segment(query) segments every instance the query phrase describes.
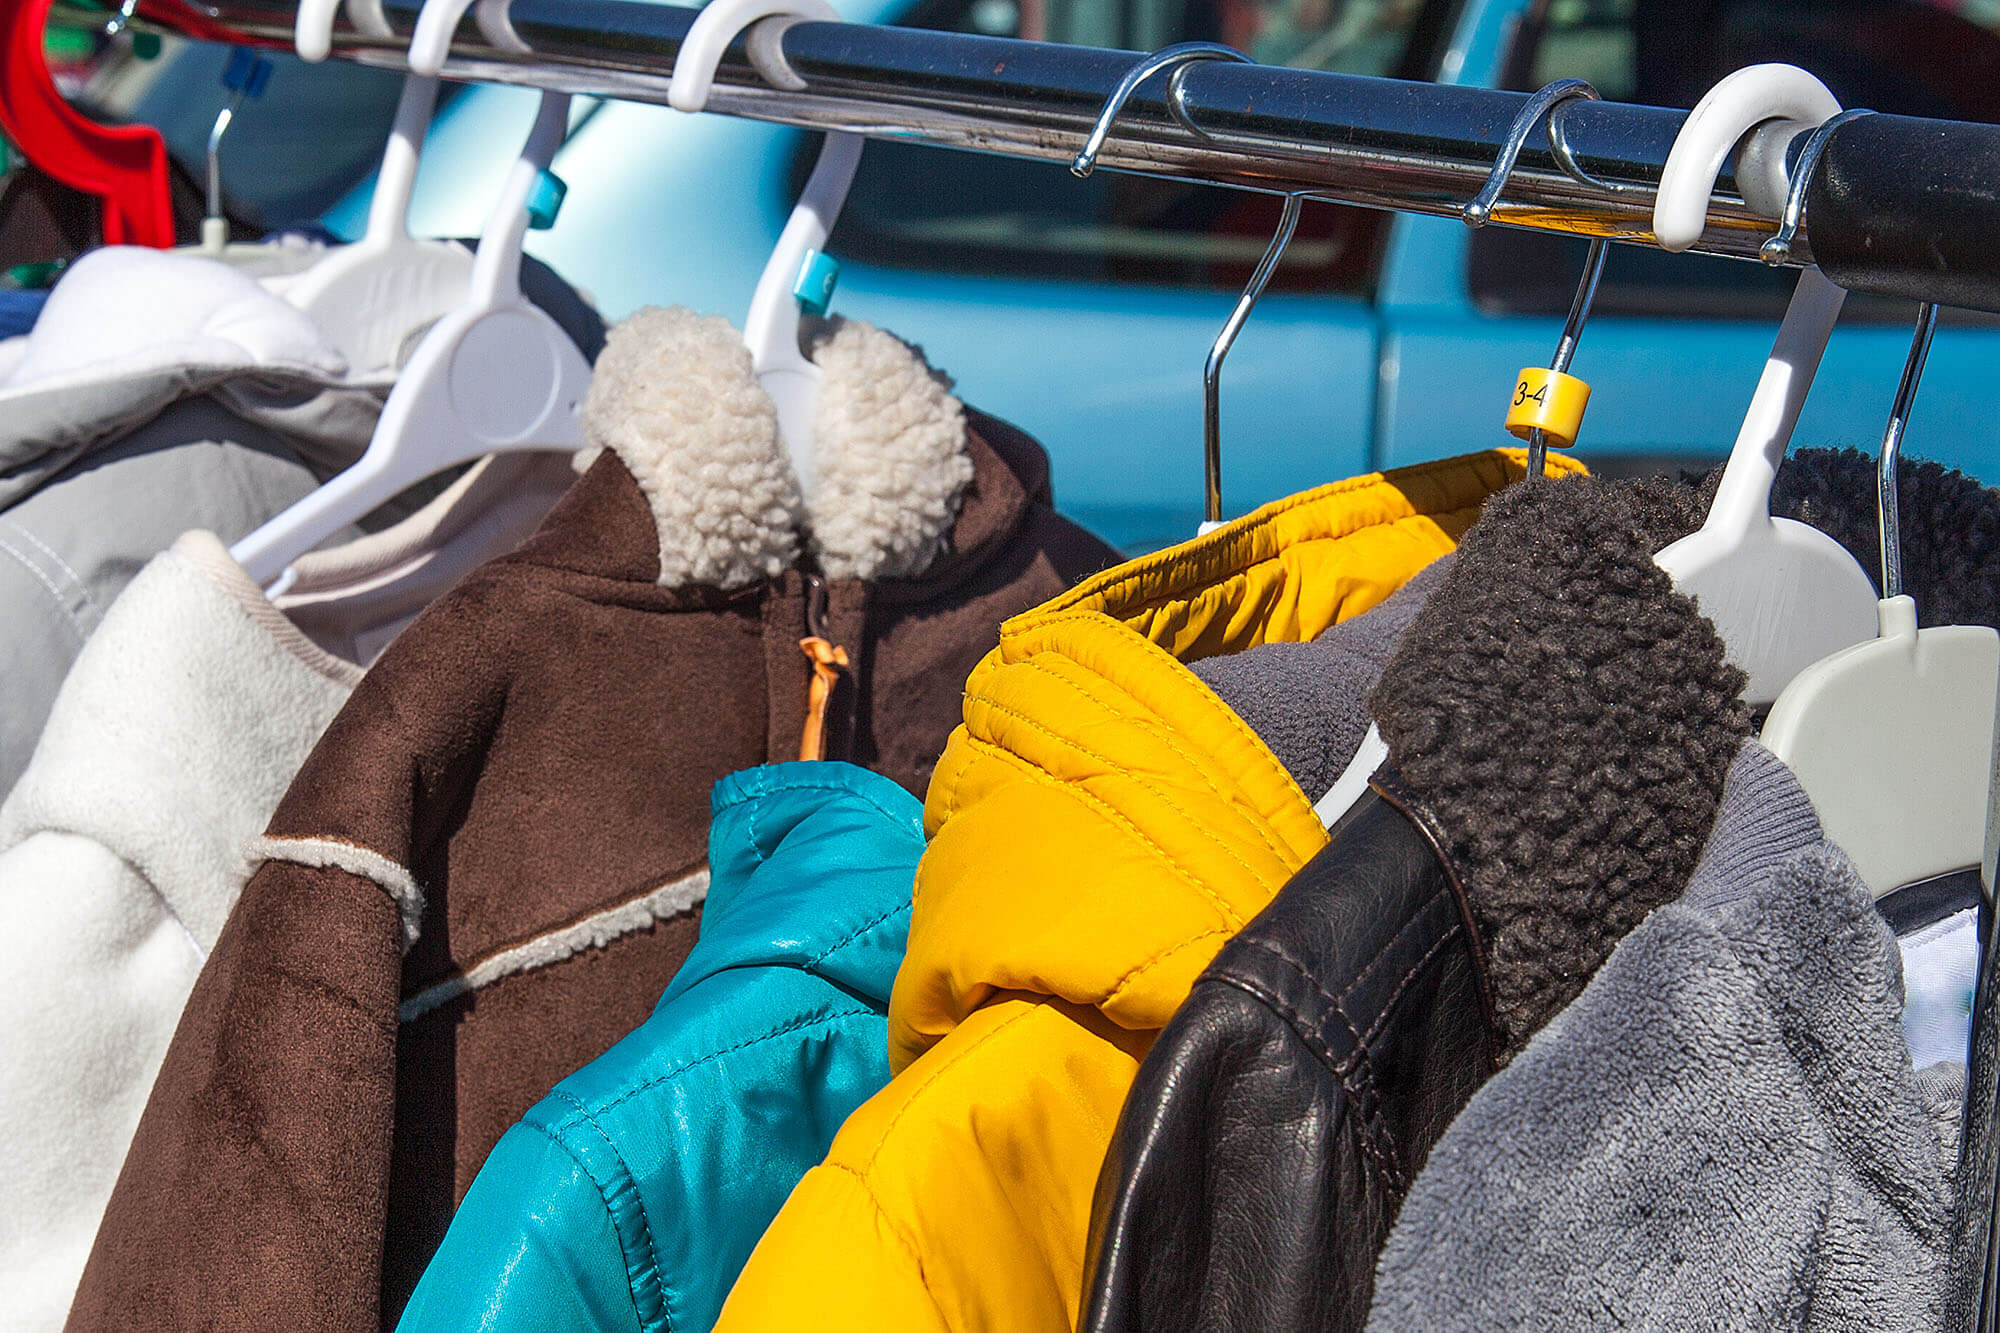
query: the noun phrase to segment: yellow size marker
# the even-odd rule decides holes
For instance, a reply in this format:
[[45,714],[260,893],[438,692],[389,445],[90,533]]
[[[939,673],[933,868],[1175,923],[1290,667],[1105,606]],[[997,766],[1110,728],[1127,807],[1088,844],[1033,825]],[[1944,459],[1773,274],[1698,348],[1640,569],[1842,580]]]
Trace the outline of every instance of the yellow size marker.
[[1572,375],[1543,367],[1530,367],[1520,371],[1505,421],[1505,428],[1517,438],[1528,439],[1534,430],[1541,429],[1548,445],[1558,448],[1572,447],[1578,436],[1591,391],[1588,383]]

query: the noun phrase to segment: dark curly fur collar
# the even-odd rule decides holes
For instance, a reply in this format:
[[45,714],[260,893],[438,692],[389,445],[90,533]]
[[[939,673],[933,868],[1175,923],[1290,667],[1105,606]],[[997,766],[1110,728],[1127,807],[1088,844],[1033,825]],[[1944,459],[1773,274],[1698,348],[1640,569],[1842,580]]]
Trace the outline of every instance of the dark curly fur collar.
[[[1921,624],[2000,626],[2000,493],[1959,472],[1935,463],[1903,460],[1898,470],[1905,589],[1917,602]],[[1810,450],[1791,456],[1780,470],[1773,489],[1773,512],[1814,525],[1840,541],[1879,584],[1879,558],[1875,458],[1852,451]],[[1720,475],[1705,479],[1705,491],[1711,492]]]
[[[1727,662],[1712,626],[1652,562],[1654,553],[1701,524],[1716,478],[1614,482],[1591,478],[1523,483],[1494,498],[1460,546],[1458,558],[1406,633],[1369,703],[1406,788],[1442,832],[1483,938],[1503,1062],[1579,993],[1618,941],[1655,907],[1680,895],[1695,865],[1718,808],[1724,775],[1754,722],[1739,696],[1745,678]],[[1927,623],[2000,624],[2000,494],[1932,464],[1906,464],[1901,472],[1906,582]],[[1877,568],[1874,461],[1854,452],[1803,451],[1786,461],[1774,493],[1774,511],[1814,523],[1842,541],[1871,573]]]

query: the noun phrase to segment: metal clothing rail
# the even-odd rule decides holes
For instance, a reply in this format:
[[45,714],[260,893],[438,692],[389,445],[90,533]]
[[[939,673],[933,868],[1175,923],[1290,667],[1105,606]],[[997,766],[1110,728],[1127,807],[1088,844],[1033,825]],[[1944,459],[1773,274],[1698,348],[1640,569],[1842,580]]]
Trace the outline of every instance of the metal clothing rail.
[[[1478,192],[1525,94],[1218,61],[1188,70],[1183,82],[1190,129],[1167,112],[1162,79],[1150,81],[1126,106],[1100,158],[1111,169],[1452,217]],[[1076,153],[1103,103],[1138,56],[1133,53],[923,30],[807,22],[784,33],[782,52],[804,87],[774,89],[749,66],[739,38],[719,73],[708,109],[767,121],[1063,163]],[[1846,124],[1831,136],[1791,263],[1814,262],[1847,287],[2000,312],[2000,154],[2000,128],[1884,115]],[[486,43],[470,15],[460,25],[446,72],[455,77],[663,104],[676,54],[696,11],[633,0],[485,0],[503,11],[526,50],[503,50]],[[1493,218],[1504,225],[1648,242],[1654,189],[1684,111],[1592,101],[1566,112],[1566,139],[1591,185],[1565,175],[1540,141],[1523,155]],[[267,47],[289,47],[295,11],[287,0],[142,0],[133,27]],[[1750,259],[1773,227],[1747,210],[1725,170],[1698,251]],[[343,20],[334,33],[333,57],[394,69],[405,67],[402,44],[358,32]],[[419,7],[406,0],[386,0],[384,14],[405,43]]]
[[[1104,168],[1423,214],[1459,217],[1486,181],[1526,94],[1218,61],[1187,68],[1182,77],[1184,122],[1167,111],[1164,79],[1149,80],[1126,104],[1096,160]],[[783,32],[780,49],[799,86],[775,88],[751,68],[739,37],[718,72],[706,110],[792,125],[1068,164],[1138,53],[891,27],[803,22]],[[1832,129],[1806,195],[1806,221],[1785,263],[1812,263],[1847,288],[2000,313],[2000,126],[1872,114]],[[520,50],[490,45],[470,14],[459,24],[445,73],[456,78],[664,104],[675,60],[696,11],[635,0],[479,0],[520,41]],[[1591,100],[1569,106],[1563,132],[1578,173],[1565,173],[1540,141],[1523,151],[1490,220],[1522,228],[1650,244],[1655,186],[1686,112]],[[1949,1318],[1952,1328],[2000,1333],[2000,927],[1989,931],[1975,1012],[1971,1097]],[[131,27],[264,48],[290,48],[295,12],[288,0],[139,0]],[[1751,259],[1775,227],[1745,207],[1725,166],[1697,252]],[[334,31],[332,57],[401,71],[419,6],[411,0],[375,0],[397,38],[371,37],[343,23]],[[2000,853],[2000,805],[1996,804],[1985,871],[1990,885]],[[94,24],[102,14],[59,0],[55,9]]]

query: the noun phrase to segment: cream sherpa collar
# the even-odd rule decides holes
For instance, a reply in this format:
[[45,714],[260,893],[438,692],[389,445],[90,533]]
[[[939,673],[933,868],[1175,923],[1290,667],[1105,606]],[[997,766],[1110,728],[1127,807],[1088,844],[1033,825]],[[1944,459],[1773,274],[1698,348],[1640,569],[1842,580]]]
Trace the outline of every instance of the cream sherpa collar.
[[583,410],[588,440],[617,453],[644,492],[658,528],[661,585],[696,583],[734,589],[779,574],[808,552],[827,576],[839,579],[905,577],[923,572],[942,550],[974,471],[965,447],[964,408],[916,350],[883,331],[858,321],[834,324],[811,352],[823,375],[817,418],[817,474],[812,495],[804,497],[778,437],[775,408],[757,382],[741,338],[726,319],[649,306],[610,330]]

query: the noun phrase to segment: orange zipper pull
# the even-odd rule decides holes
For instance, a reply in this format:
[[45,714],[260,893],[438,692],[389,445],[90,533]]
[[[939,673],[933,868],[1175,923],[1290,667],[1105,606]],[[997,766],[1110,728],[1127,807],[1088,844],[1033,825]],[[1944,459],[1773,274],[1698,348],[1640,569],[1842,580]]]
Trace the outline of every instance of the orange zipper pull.
[[844,648],[816,635],[800,639],[800,647],[813,666],[813,676],[809,686],[808,709],[803,727],[799,757],[803,761],[824,760],[826,750],[826,717],[830,701],[842,670],[849,665],[849,658]]

